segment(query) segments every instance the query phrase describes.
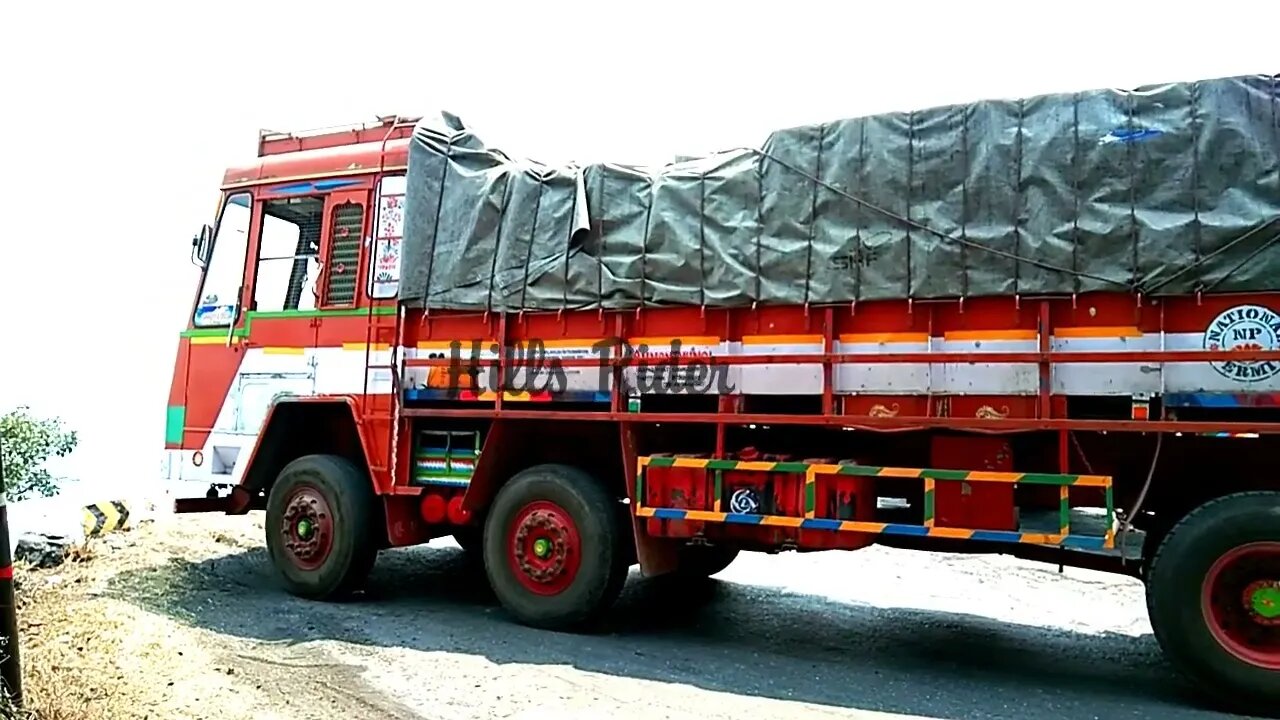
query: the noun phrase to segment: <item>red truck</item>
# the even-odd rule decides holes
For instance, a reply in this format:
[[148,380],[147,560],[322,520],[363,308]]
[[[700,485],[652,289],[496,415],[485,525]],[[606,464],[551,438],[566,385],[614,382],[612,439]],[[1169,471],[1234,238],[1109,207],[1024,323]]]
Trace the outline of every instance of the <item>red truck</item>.
[[1245,712],[1280,707],[1280,480],[1274,470],[1280,421],[1280,125],[1274,74],[936,108],[783,130],[763,145],[647,168],[607,165],[549,167],[486,148],[459,120],[385,117],[370,125],[305,133],[262,133],[256,158],[225,171],[217,220],[192,241],[201,284],[179,346],[165,424],[169,479],[208,483],[208,495],[177,500],[177,512],[265,513],[269,553],[287,589],[306,598],[333,598],[358,587],[381,550],[451,536],[482,560],[494,593],[515,621],[544,628],[586,628],[610,607],[634,564],[647,576],[706,577],[726,568],[740,551],[854,550],[877,544],[932,552],[990,552],[1129,575],[1147,584],[1151,625],[1170,661],[1214,696]]

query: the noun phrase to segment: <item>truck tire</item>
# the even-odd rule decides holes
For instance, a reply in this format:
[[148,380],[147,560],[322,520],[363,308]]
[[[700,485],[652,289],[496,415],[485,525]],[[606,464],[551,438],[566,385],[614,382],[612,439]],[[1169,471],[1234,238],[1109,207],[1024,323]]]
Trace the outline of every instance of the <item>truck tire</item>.
[[335,599],[347,595],[365,580],[377,556],[380,524],[376,497],[368,477],[346,458],[329,455],[309,455],[294,460],[281,471],[269,494],[266,512],[266,543],[273,563],[290,594],[311,599]]
[[613,604],[622,588],[629,570],[621,504],[597,479],[571,466],[545,464],[522,470],[500,489],[487,515],[483,546],[486,574],[498,601],[520,623],[538,628],[562,630],[584,629],[593,623]]
[[1270,714],[1280,708],[1280,492],[1247,492],[1218,498],[1189,513],[1166,534],[1148,568],[1147,591],[1149,615],[1157,639],[1171,663],[1223,704],[1243,713]]
[[681,548],[679,554],[679,564],[675,574],[685,578],[708,578],[726,569],[737,557],[739,550],[735,548],[713,545],[686,545]]

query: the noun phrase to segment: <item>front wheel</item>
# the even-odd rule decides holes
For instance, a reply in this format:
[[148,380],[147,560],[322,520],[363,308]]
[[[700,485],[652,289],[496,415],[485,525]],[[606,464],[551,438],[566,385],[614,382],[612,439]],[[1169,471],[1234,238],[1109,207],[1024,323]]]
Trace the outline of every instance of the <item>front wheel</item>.
[[1280,492],[1251,492],[1227,496],[1202,505],[1177,524],[1162,541],[1147,574],[1148,609],[1156,637],[1172,663],[1224,703],[1243,713],[1273,714],[1280,705]]
[[328,455],[310,455],[294,460],[282,470],[270,492],[266,510],[266,542],[271,559],[290,594],[313,599],[331,599],[345,595],[362,583],[372,566],[378,550],[377,499],[367,476],[345,458]]
[[517,474],[499,491],[487,515],[483,548],[486,571],[491,587],[504,608],[523,624],[548,629],[575,629],[591,624],[615,601],[622,587],[629,567],[621,504],[595,478],[573,467],[549,464],[532,467]]

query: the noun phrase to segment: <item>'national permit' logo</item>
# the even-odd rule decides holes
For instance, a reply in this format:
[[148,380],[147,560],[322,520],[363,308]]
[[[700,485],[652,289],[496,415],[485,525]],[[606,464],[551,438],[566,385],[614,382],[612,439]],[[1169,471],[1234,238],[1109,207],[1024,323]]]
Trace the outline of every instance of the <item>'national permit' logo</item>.
[[[1270,351],[1280,348],[1280,314],[1261,305],[1239,305],[1222,312],[1211,322],[1204,335],[1203,348],[1212,351]],[[1270,379],[1280,373],[1280,362],[1272,360],[1242,362],[1230,360],[1210,364],[1221,375],[1236,382],[1249,383]]]

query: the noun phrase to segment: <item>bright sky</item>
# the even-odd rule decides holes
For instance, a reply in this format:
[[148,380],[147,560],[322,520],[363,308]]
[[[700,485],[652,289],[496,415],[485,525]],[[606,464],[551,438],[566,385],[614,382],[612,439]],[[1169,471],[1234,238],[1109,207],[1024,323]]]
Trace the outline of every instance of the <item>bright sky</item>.
[[81,450],[56,470],[94,482],[149,482],[157,475],[177,336],[190,310],[197,273],[187,260],[191,235],[212,217],[223,167],[253,154],[259,127],[287,130],[370,120],[376,115],[449,109],[507,153],[542,159],[661,161],[672,155],[761,143],[771,129],[814,121],[978,99],[1280,71],[1280,4],[1274,0],[1163,3],[1069,2],[778,2],[757,8],[746,2],[459,2],[428,13],[428,3],[220,2],[149,4],[116,0],[109,2],[7,2],[1,23],[0,191],[5,207],[0,263],[0,412],[20,403],[63,418],[82,435]]

